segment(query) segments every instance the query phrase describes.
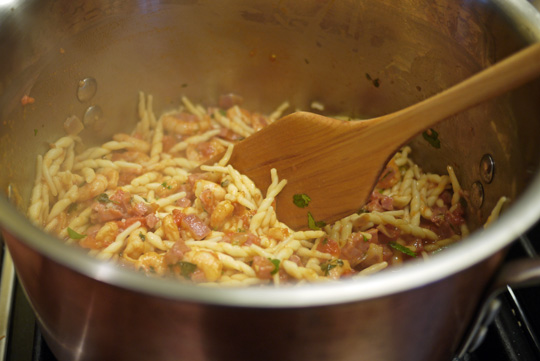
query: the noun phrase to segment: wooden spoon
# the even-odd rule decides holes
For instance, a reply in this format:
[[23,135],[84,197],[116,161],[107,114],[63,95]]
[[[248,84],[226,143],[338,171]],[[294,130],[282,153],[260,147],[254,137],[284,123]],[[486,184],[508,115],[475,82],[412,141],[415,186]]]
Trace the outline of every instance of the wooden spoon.
[[[395,152],[413,137],[444,119],[523,84],[540,74],[540,43],[536,43],[441,93],[412,106],[388,115],[361,121],[342,121],[307,112],[297,112],[284,117],[235,145],[230,163],[238,170],[252,179],[264,193],[271,182],[269,169],[276,168],[280,179],[286,179],[288,183],[276,199],[276,211],[279,220],[296,230],[308,228],[308,211],[315,221],[332,222],[357,211],[365,204],[386,164]],[[312,199],[307,208],[300,208],[292,202],[294,194],[305,194]]]

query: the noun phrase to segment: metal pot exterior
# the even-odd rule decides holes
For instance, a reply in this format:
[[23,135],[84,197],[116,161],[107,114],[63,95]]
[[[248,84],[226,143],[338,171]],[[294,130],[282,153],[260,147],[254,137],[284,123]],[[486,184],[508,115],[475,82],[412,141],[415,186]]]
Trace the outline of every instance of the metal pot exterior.
[[202,304],[168,299],[131,291],[94,280],[62,266],[41,255],[7,234],[6,240],[17,268],[18,275],[37,315],[46,341],[59,360],[188,360],[195,361],[218,360],[332,360],[409,361],[450,360],[456,350],[476,308],[486,282],[497,266],[501,257],[499,253],[469,269],[437,282],[415,289],[365,301],[323,306],[283,308],[238,307]]
[[[86,145],[107,139],[115,132],[131,128],[136,117],[135,101],[139,90],[154,94],[156,112],[176,106],[184,94],[198,102],[212,104],[219,94],[232,92],[244,95],[248,107],[270,112],[284,100],[307,110],[312,101],[323,101],[329,114],[345,112],[368,117],[391,112],[433,95],[540,37],[540,18],[526,1],[381,0],[305,1],[236,0],[232,1],[41,1],[23,0],[0,10],[0,183],[8,196],[0,198],[0,223],[20,280],[32,304],[48,344],[60,360],[333,360],[449,360],[457,349],[488,284],[503,255],[505,247],[540,216],[540,180],[537,176],[540,146],[536,138],[540,131],[539,81],[473,109],[435,127],[441,136],[442,149],[434,150],[419,137],[411,142],[416,160],[427,170],[443,172],[447,164],[453,165],[465,189],[480,183],[483,194],[468,205],[471,227],[480,226],[501,194],[516,202],[494,226],[433,257],[430,261],[354,283],[275,290],[263,289],[241,290],[197,289],[106,266],[36,229],[17,211],[26,207],[34,174],[32,163],[63,132],[62,123],[72,113],[82,118],[87,110],[99,105],[103,116],[98,125],[90,122],[82,137]],[[97,93],[90,99],[77,99],[79,81],[91,77],[97,80]],[[492,156],[497,166],[492,180],[483,179],[481,160],[486,153]],[[22,108],[20,98],[29,93],[37,102]]]

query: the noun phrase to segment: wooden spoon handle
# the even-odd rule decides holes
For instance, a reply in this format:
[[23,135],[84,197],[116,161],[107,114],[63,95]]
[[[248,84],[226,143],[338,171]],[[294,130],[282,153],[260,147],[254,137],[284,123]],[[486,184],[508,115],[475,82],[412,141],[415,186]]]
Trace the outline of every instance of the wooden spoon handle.
[[524,84],[540,74],[540,43],[536,43],[528,47],[446,90],[421,102],[394,113],[373,119],[374,122],[386,123],[384,128],[403,137],[403,143],[441,120],[465,110],[491,98],[495,97]]

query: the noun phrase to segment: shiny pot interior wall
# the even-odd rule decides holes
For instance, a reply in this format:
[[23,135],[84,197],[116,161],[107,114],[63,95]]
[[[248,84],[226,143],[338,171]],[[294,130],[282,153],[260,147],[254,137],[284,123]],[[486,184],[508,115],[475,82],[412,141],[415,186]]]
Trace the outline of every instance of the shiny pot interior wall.
[[[73,114],[86,121],[87,129],[81,134],[85,144],[106,140],[113,132],[129,130],[136,120],[136,105],[139,90],[153,94],[156,112],[178,105],[182,94],[205,104],[213,104],[219,94],[232,92],[245,96],[247,107],[270,111],[286,99],[296,108],[308,109],[312,100],[325,103],[327,114],[345,114],[357,117],[376,116],[400,109],[445,89],[525,44],[522,34],[515,30],[493,5],[485,2],[423,1],[365,1],[166,1],[137,2],[87,1],[25,2],[3,15],[0,37],[2,56],[0,67],[1,114],[0,143],[1,165],[4,175],[0,181],[2,188],[25,205],[34,172],[31,166],[37,152],[43,153],[51,142],[63,134],[62,122]],[[483,183],[485,198],[483,204],[474,201],[472,224],[481,224],[496,200],[502,193],[513,199],[527,181],[525,169],[536,166],[537,147],[524,147],[524,138],[538,133],[538,109],[530,99],[535,92],[525,89],[477,107],[438,125],[442,148],[434,149],[419,136],[413,143],[416,159],[428,169],[444,173],[447,163],[455,166],[465,189],[480,180],[479,161],[486,152],[494,157],[498,171],[491,184]],[[97,90],[94,96],[78,99],[77,92],[81,81],[90,77],[96,80]],[[21,107],[20,100],[25,93],[36,99],[34,104]]]

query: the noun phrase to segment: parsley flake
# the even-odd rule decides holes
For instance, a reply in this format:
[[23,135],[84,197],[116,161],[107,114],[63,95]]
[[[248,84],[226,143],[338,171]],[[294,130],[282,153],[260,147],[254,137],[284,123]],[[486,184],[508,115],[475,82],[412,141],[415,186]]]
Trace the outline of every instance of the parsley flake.
[[197,265],[194,264],[189,262],[183,261],[181,261],[176,264],[180,267],[180,272],[184,278],[185,277],[186,279],[190,279],[192,273],[197,269]]
[[73,239],[79,240],[85,238],[86,236],[87,235],[80,234],[69,227],[67,227],[68,236]]
[[324,273],[325,276],[328,276],[330,270],[331,270],[334,268],[340,266],[341,268],[344,264],[343,260],[339,259],[333,259],[333,260],[323,263],[320,265],[321,269]]
[[161,185],[165,188],[170,189],[168,190],[172,189],[172,186],[167,184],[167,182],[163,182]]
[[377,89],[380,85],[380,81],[379,78],[377,78],[373,79],[369,74],[369,73],[364,74],[366,75],[366,79],[372,82],[373,86],[375,86]]
[[388,245],[393,248],[407,255],[412,257],[416,257],[417,255],[417,254],[407,247],[395,242],[390,242]]
[[269,258],[270,262],[273,263],[274,267],[274,271],[273,269],[271,272],[272,275],[276,274],[279,270],[280,260],[278,259],[273,259]]
[[435,148],[439,149],[441,145],[440,143],[440,139],[438,137],[438,132],[437,132],[433,129],[428,129],[422,133],[423,138],[431,145]]
[[313,216],[309,211],[308,213],[308,227],[313,230],[318,230],[327,225],[326,224],[324,221],[315,221],[315,220]]
[[95,199],[100,203],[107,203],[112,202],[106,193],[102,193],[95,197]]
[[293,202],[296,206],[300,208],[304,208],[308,206],[311,200],[311,199],[308,195],[304,194],[294,194],[293,197]]

